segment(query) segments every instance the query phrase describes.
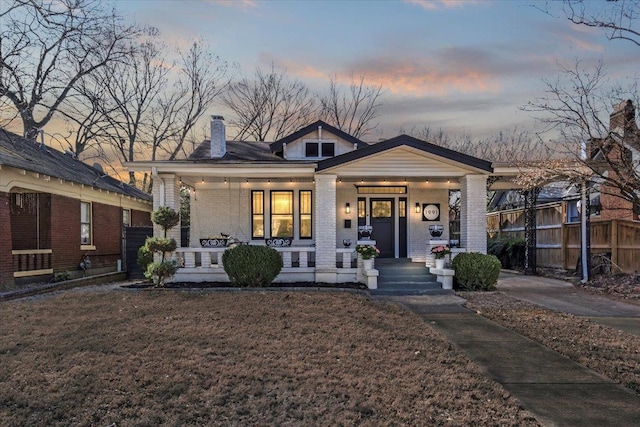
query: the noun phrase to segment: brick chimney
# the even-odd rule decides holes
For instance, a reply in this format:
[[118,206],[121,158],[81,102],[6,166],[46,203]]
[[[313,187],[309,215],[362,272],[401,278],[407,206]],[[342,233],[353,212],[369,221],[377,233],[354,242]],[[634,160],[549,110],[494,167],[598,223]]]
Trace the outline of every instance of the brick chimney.
[[223,122],[224,118],[221,116],[215,115],[211,115],[211,129],[210,152],[210,157],[213,159],[218,158],[222,158],[226,153],[226,137],[225,126]]
[[610,131],[617,131],[622,135],[623,135],[629,132],[634,132],[638,130],[635,119],[635,108],[631,99],[620,103],[614,106],[614,110],[610,115]]

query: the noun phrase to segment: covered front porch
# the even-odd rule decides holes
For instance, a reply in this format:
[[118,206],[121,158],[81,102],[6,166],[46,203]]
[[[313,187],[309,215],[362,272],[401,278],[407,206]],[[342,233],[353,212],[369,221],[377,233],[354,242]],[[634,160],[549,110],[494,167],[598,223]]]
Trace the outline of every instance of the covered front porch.
[[[367,283],[369,287],[376,287],[377,270],[365,268],[355,249],[358,244],[375,244],[380,251],[380,259],[404,259],[429,267],[433,265],[430,242],[435,239],[461,251],[486,253],[486,184],[492,169],[489,163],[404,136],[313,163],[305,162],[258,163],[220,162],[207,163],[184,161],[138,163],[127,165],[134,170],[151,170],[154,178],[154,208],[164,205],[180,209],[180,188],[187,192],[190,205],[190,247],[176,250],[180,267],[174,281],[228,281],[220,260],[226,247],[201,247],[200,240],[230,235],[235,240],[245,244],[264,245],[279,241],[284,242],[276,248],[282,255],[284,267],[276,282]],[[174,237],[179,241],[178,229],[173,229]]]

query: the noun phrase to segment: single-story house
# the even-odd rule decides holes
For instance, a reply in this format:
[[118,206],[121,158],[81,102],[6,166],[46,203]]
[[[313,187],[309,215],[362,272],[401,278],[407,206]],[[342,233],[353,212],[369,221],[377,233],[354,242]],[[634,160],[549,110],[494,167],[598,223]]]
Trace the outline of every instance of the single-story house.
[[[152,199],[150,195],[105,174],[98,165],[92,167],[79,160],[71,153],[64,153],[39,143],[26,139],[0,128],[0,237],[0,289],[30,281],[49,281],[59,274],[73,278],[88,273],[80,268],[80,264],[87,255],[93,273],[115,271],[123,257],[123,227],[127,225],[151,225]],[[88,269],[86,261],[83,266]]]
[[[124,165],[130,170],[152,172],[154,208],[165,205],[177,209],[180,203],[179,190],[182,185],[190,189],[190,247],[177,249],[180,265],[175,281],[228,281],[221,265],[221,256],[226,240],[214,239],[224,234],[245,243],[277,246],[283,257],[284,267],[277,281],[300,281],[342,283],[362,280],[362,265],[354,251],[356,244],[375,244],[384,258],[404,258],[429,265],[434,260],[429,250],[433,241],[449,243],[449,203],[451,191],[460,190],[459,250],[486,253],[486,228],[487,178],[492,175],[505,175],[513,172],[496,171],[490,162],[445,148],[405,135],[372,144],[367,143],[321,121],[317,121],[277,141],[270,142],[227,141],[223,118],[213,115],[210,140],[206,140],[185,160],[141,162],[131,162]],[[173,229],[173,236],[179,241],[179,229]]]

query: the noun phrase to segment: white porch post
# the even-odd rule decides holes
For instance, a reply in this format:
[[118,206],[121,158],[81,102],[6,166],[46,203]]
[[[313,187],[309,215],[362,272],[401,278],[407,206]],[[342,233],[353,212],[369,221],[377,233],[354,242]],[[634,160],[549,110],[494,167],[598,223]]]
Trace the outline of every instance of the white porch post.
[[[153,206],[154,210],[158,209],[161,206],[167,206],[179,212],[180,210],[180,189],[178,180],[175,174],[158,174],[153,176]],[[180,226],[177,226],[167,231],[167,237],[173,237],[180,247],[180,239],[181,235],[180,230]],[[161,227],[155,224],[154,225],[154,236],[163,237],[163,232]]]
[[478,252],[486,254],[487,250],[486,238],[486,185],[487,179],[486,175],[466,175],[460,179],[461,187],[461,234],[460,232],[461,247],[465,248],[467,252]]
[[316,254],[316,282],[332,283],[336,283],[337,279],[336,256],[336,226],[337,222],[336,213],[336,175],[315,175],[315,214],[314,227]]

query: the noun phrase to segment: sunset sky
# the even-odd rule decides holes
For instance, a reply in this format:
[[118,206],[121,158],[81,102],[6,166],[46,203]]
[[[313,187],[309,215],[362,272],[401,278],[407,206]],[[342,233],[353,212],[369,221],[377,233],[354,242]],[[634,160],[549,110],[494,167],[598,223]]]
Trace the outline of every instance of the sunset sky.
[[[252,0],[222,1],[118,0],[115,5],[129,18],[159,28],[163,38],[174,44],[186,45],[195,38],[204,38],[222,59],[238,65],[242,73],[252,75],[256,66],[269,67],[271,63],[286,70],[287,74],[306,83],[313,89],[321,90],[327,87],[330,74],[364,76],[370,84],[382,84],[386,90],[378,134],[369,138],[396,136],[400,131],[427,125],[434,129],[442,128],[452,134],[467,132],[477,137],[483,137],[500,130],[531,127],[531,113],[521,111],[519,107],[540,96],[545,88],[543,79],[556,80],[561,65],[570,66],[579,58],[587,68],[602,59],[611,80],[623,80],[634,76],[640,65],[640,48],[626,41],[609,41],[601,30],[577,26],[567,20],[558,2],[512,1],[397,0],[379,1],[268,1]],[[216,105],[211,112],[224,114],[224,110]]]

